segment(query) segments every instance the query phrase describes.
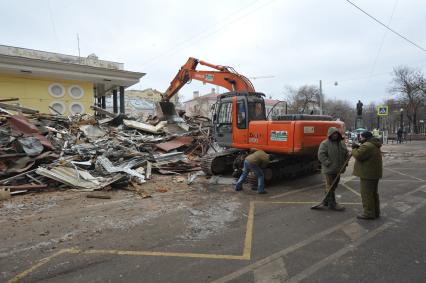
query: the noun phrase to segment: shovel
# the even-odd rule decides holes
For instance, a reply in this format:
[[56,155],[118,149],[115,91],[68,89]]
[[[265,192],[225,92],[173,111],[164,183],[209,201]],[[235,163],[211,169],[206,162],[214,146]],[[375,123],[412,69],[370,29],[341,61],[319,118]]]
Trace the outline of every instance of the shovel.
[[342,167],[340,169],[338,173],[335,178],[331,184],[327,193],[324,197],[321,202],[311,207],[311,209],[318,209],[323,206],[328,198],[332,191],[331,189],[336,183],[340,176],[344,171],[349,161],[352,156],[350,153],[349,155]]

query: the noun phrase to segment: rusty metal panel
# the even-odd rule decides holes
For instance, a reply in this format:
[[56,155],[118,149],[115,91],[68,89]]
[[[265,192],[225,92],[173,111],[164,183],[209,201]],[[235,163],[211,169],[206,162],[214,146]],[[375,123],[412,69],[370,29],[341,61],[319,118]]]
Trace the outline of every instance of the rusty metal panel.
[[156,147],[166,152],[179,148],[183,146],[191,145],[194,139],[193,137],[181,136],[183,137],[178,137],[170,141],[162,143],[156,144]]
[[29,137],[34,137],[38,139],[45,147],[49,149],[53,149],[53,147],[49,140],[41,134],[41,133],[35,125],[30,122],[27,118],[21,115],[13,115],[8,118],[8,121],[11,128],[15,131]]

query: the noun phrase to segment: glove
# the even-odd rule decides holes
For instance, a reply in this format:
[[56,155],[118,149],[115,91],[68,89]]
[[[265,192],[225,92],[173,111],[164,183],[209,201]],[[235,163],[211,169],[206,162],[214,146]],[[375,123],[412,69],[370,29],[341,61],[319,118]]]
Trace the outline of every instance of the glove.
[[352,143],[352,149],[356,149],[360,147],[361,146],[357,143]]

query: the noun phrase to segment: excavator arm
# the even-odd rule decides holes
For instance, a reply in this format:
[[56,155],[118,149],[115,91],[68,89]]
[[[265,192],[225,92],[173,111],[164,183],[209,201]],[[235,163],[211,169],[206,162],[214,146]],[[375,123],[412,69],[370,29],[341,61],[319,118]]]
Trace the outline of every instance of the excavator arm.
[[[224,87],[230,91],[241,91],[254,92],[255,90],[249,79],[244,76],[239,74],[232,68],[219,65],[215,65],[190,57],[186,63],[181,67],[179,71],[171,82],[168,88],[162,96],[162,101],[167,102],[187,83],[193,79],[201,81],[204,83],[208,83]],[[216,70],[206,71],[195,70],[198,64],[209,67]]]

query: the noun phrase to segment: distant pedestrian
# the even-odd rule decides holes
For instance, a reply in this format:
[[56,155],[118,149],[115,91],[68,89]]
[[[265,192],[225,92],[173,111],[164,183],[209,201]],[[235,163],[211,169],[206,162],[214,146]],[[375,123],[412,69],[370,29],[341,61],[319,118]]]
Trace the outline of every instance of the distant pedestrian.
[[243,188],[243,184],[246,180],[250,171],[254,172],[257,177],[257,181],[258,185],[257,192],[259,194],[265,194],[266,192],[264,188],[264,176],[262,168],[266,168],[270,161],[270,155],[261,150],[254,149],[250,149],[250,154],[245,157],[242,175],[241,175],[236,184],[235,189],[237,191],[241,191]]
[[397,132],[397,143],[401,144],[402,142],[403,133],[403,129],[400,127]]
[[355,162],[354,166],[353,175],[360,177],[361,189],[361,195],[363,207],[363,213],[357,216],[358,219],[375,219],[380,217],[380,204],[378,190],[379,179],[382,178],[383,171],[382,158],[380,147],[382,145],[379,139],[373,137],[371,132],[365,131],[361,135],[360,145],[356,144],[353,144],[352,156],[355,158]]
[[[326,194],[330,191],[328,198],[325,200],[324,205],[329,207],[331,210],[342,211],[345,209],[342,205],[340,205],[336,202],[335,191],[338,185],[340,178],[338,175],[340,170],[345,163],[348,156],[348,151],[343,138],[338,129],[334,127],[329,127],[327,135],[327,139],[323,141],[320,145],[318,152],[318,159],[321,163],[322,171],[323,176],[324,174],[326,188],[325,192]],[[338,177],[332,188],[331,186],[333,182]]]

